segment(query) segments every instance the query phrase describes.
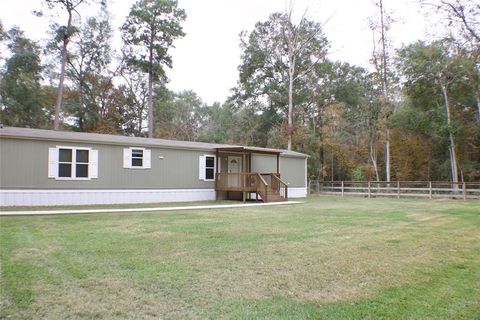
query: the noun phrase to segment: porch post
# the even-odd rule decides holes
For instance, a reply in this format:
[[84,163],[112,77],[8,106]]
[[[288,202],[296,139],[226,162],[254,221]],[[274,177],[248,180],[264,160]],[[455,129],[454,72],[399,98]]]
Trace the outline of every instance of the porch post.
[[276,163],[277,167],[277,172],[276,170],[278,176],[280,174],[279,171],[279,154],[277,154],[277,159]]
[[245,204],[246,200],[246,194],[245,190],[246,186],[246,155],[245,150],[243,150],[242,157],[242,189],[243,201]]
[[251,173],[251,164],[252,158],[252,154],[250,151],[248,161],[248,172]]
[[[251,165],[252,159],[252,154],[253,153],[249,152],[248,157],[248,173],[250,173],[251,175],[252,171]],[[248,200],[251,200],[251,194],[249,190],[247,197]],[[248,179],[249,186],[250,188],[251,180],[249,180]],[[250,174],[249,177],[249,179],[251,179],[252,178]]]
[[216,200],[220,199],[219,198],[219,193],[217,189],[218,180],[219,166],[219,152],[217,147],[216,152],[216,161],[215,166],[216,170],[215,177],[215,192]]

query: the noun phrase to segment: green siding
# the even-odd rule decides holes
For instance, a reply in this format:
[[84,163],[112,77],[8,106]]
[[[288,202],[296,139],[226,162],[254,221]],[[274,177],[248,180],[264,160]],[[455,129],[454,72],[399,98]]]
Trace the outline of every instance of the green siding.
[[[297,158],[280,156],[280,171],[281,179],[287,183],[289,183],[289,187],[305,187],[305,158]],[[276,155],[252,154],[252,172],[267,173],[275,173],[277,169],[277,159]]]
[[[175,189],[194,188],[214,188],[214,182],[206,182],[198,179],[199,173],[199,156],[206,154],[215,154],[210,152],[160,148],[151,148],[151,169],[123,169],[123,148],[134,147],[136,145],[114,146],[114,145],[59,143],[40,141],[3,138],[0,141],[0,187],[5,188],[83,188],[88,189],[93,188],[120,188],[124,189],[133,188]],[[70,146],[87,147],[98,150],[98,178],[86,181],[64,181],[48,178],[48,148],[58,146]],[[159,160],[159,156],[164,156],[163,160]]]
[[281,179],[286,182],[289,183],[289,187],[306,187],[305,178],[305,165],[306,167],[305,159],[300,158],[284,157],[280,157],[280,171]]
[[[129,145],[124,146],[88,143],[58,143],[47,141],[6,138],[0,139],[0,188],[41,188],[50,189],[54,188],[63,189],[72,188],[93,189],[97,188],[114,189],[118,188],[127,189],[188,189],[192,188],[203,189],[214,189],[214,182],[198,180],[199,156],[206,154],[214,155],[214,152],[151,147],[151,169],[123,169],[123,148],[135,147],[135,145]],[[48,178],[48,148],[57,146],[68,146],[87,147],[98,150],[98,178],[85,181],[71,180],[65,181]],[[291,187],[305,187],[305,159],[280,156],[280,171],[282,179],[289,183]],[[276,155],[252,154],[252,161],[251,168],[252,172],[268,173],[276,172]],[[226,173],[227,167],[227,153],[220,153],[221,171]],[[164,160],[159,159],[160,155]]]
[[277,156],[275,155],[253,154],[252,155],[252,172],[265,173],[276,173],[277,171]]

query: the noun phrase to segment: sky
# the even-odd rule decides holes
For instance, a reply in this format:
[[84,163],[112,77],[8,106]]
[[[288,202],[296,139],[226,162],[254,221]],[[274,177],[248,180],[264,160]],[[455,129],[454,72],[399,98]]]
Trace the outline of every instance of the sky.
[[[272,12],[284,12],[292,1],[295,16],[300,17],[306,10],[308,18],[323,24],[325,34],[330,43],[328,58],[368,68],[372,50],[372,33],[369,27],[369,18],[375,14],[373,0],[205,0],[178,0],[179,6],[187,12],[187,18],[183,25],[186,36],[174,42],[175,48],[171,50],[173,61],[173,68],[167,72],[170,81],[167,86],[172,91],[194,90],[207,104],[225,101],[238,80],[238,68],[241,54],[239,37],[240,31],[252,31],[257,21],[266,21]],[[384,0],[384,5],[387,11],[392,11],[395,22],[389,35],[393,40],[393,48],[425,38],[431,31],[417,0]],[[7,30],[16,24],[23,29],[28,37],[38,41],[45,41],[48,37],[49,18],[39,18],[32,15],[32,10],[44,9],[41,0],[20,0],[14,1],[0,0],[0,19]],[[108,5],[113,17],[112,24],[115,30],[114,47],[119,48],[121,43],[118,29],[124,21],[134,0],[109,0]],[[86,6],[78,8],[83,18],[96,13],[96,8]],[[60,23],[67,21],[64,16],[52,13],[50,17]]]

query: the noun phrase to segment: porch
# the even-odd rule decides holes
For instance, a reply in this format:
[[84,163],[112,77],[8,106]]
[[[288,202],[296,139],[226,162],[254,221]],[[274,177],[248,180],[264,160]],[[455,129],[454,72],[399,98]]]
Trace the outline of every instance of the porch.
[[[280,179],[279,163],[280,152],[275,150],[251,148],[252,147],[234,147],[230,148],[216,148],[216,160],[215,189],[218,200],[222,194],[228,199],[235,199],[244,201],[251,200],[267,202],[284,201],[288,200],[288,185]],[[252,161],[252,155],[256,158],[256,163]],[[264,169],[259,173],[258,169]]]

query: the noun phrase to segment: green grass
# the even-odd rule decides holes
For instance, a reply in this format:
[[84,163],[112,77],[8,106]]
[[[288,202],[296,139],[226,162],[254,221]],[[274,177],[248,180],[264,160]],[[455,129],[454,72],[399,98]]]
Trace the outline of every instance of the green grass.
[[263,207],[147,213],[27,217],[0,217],[1,269],[0,318],[24,319],[29,318],[148,318],[310,319],[480,319],[480,203],[459,201],[322,197],[311,197],[303,204],[278,207]]

